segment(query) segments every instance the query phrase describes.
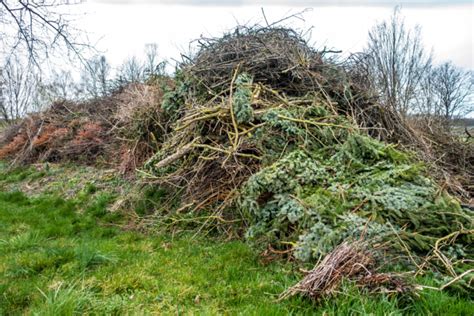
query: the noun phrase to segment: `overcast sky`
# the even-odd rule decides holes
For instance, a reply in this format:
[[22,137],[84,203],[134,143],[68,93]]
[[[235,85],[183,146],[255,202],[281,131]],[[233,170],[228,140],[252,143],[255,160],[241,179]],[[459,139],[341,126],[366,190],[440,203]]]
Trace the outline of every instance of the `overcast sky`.
[[202,1],[190,0],[127,1],[123,0],[91,0],[81,5],[88,13],[77,22],[91,33],[91,38],[96,39],[101,38],[97,45],[115,66],[129,56],[142,53],[145,43],[158,43],[161,58],[172,59],[179,59],[180,52],[187,52],[189,42],[201,36],[217,36],[232,28],[238,23],[246,24],[263,23],[262,6],[270,23],[307,8],[312,8],[304,16],[305,21],[293,20],[292,26],[305,30],[313,26],[311,40],[318,47],[324,46],[340,49],[346,52],[360,51],[365,45],[368,31],[375,23],[389,17],[395,5],[402,3],[402,11],[408,25],[420,24],[425,45],[428,49],[433,48],[436,62],[451,60],[456,64],[465,68],[474,69],[473,34],[474,5],[472,1],[430,1],[426,0],[410,1],[370,0],[366,1],[346,0],[333,1],[325,0],[262,0],[258,1],[242,0],[206,0]]

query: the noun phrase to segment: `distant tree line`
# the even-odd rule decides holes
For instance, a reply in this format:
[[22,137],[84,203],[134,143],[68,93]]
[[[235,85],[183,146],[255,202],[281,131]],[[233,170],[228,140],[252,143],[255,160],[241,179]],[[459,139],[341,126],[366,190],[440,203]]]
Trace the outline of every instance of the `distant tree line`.
[[81,66],[79,78],[74,78],[72,70],[53,70],[46,75],[35,68],[33,64],[26,59],[12,55],[0,69],[0,116],[4,122],[10,122],[22,117],[27,113],[43,110],[53,102],[59,100],[73,100],[78,101],[103,97],[112,93],[129,84],[142,82],[163,74],[165,64],[159,61],[157,44],[148,44],[145,48],[145,56],[142,60],[134,56],[126,59],[118,68],[114,69],[104,55],[96,55],[88,59]]

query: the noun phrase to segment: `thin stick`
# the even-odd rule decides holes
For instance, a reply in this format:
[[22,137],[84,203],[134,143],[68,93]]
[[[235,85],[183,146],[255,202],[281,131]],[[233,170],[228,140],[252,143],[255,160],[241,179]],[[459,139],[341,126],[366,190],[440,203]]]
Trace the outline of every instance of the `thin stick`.
[[450,281],[444,285],[440,287],[440,290],[442,290],[449,286],[455,282],[462,278],[466,275],[470,273],[474,272],[474,269],[471,269],[466,271],[454,278]]
[[238,73],[239,67],[240,69],[240,63],[236,68],[231,82],[230,85],[229,100],[229,104],[231,115],[233,127],[234,127],[235,137],[233,141],[233,150],[236,151],[237,149],[239,136],[238,125],[236,120],[234,111],[233,106],[233,85]]
[[269,24],[263,8],[262,6],[261,8],[262,14],[266,23],[267,27],[271,26]]
[[236,152],[231,152],[231,151],[216,147],[205,144],[193,144],[192,147],[203,148],[204,148],[220,152],[230,155],[235,154],[233,155],[244,157],[260,160],[263,158],[256,156],[252,154],[248,154]]
[[322,126],[335,127],[347,129],[353,129],[350,127],[337,124],[328,123],[322,122],[317,122],[308,120],[300,119],[293,118],[281,115],[277,115],[278,118],[295,122],[304,124],[308,124],[316,126]]
[[403,247],[411,260],[416,266],[420,271],[421,268],[417,263],[411,254],[407,246],[403,240],[401,238],[391,223],[389,221],[387,222],[397,237]]

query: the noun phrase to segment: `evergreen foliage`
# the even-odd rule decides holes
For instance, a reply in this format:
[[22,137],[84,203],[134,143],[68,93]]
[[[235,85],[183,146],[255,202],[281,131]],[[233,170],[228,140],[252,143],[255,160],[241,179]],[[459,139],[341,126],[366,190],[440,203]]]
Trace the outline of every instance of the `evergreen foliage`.
[[[394,148],[363,135],[356,133],[350,135],[344,143],[334,145],[331,150],[324,148],[311,151],[295,150],[250,177],[242,189],[240,204],[251,224],[247,232],[249,238],[263,238],[278,245],[290,243],[294,245],[296,258],[306,261],[325,255],[338,244],[349,237],[358,238],[364,235],[376,242],[389,241],[400,250],[403,245],[398,242],[398,235],[411,250],[423,254],[430,250],[436,240],[454,231],[472,227],[472,220],[463,211],[457,201],[446,194],[439,192],[434,182],[426,177],[421,166],[410,159],[409,155]],[[467,250],[471,237],[467,237],[455,245],[463,252]]]
[[252,83],[252,77],[245,73],[238,75],[235,82],[236,86],[237,87],[233,96],[233,107],[234,113],[239,124],[246,123],[250,122],[253,117],[253,110],[251,105],[252,99],[252,89],[251,91]]

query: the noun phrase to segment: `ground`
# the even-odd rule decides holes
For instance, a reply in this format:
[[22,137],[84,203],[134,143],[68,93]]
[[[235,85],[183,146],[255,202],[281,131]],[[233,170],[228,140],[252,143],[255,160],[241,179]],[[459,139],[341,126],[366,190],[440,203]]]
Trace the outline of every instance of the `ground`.
[[[278,295],[301,278],[302,274],[295,263],[280,259],[267,263],[251,244],[241,240],[226,240],[218,236],[203,236],[186,233],[174,234],[166,231],[142,232],[130,229],[124,216],[113,211],[114,204],[127,189],[128,181],[121,179],[111,170],[62,165],[38,165],[9,171],[2,163],[0,174],[0,315],[147,314],[205,314],[279,315],[296,314],[342,315],[391,314],[474,315],[474,303],[456,293],[423,290],[417,295],[403,296],[371,295],[346,284],[338,296],[316,303],[299,297],[277,302]],[[431,277],[426,276],[415,281],[423,284],[434,285]]]

